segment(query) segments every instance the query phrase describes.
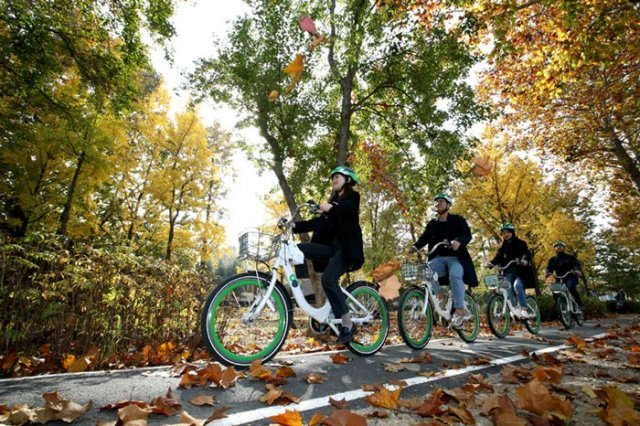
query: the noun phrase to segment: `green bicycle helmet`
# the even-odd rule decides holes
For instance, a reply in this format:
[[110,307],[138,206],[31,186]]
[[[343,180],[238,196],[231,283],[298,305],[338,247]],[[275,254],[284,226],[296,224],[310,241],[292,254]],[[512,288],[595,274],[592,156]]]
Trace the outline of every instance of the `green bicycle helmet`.
[[563,241],[559,240],[558,240],[554,242],[553,245],[554,248],[558,246],[566,247],[566,245]]
[[500,231],[505,231],[505,230],[513,232],[515,232],[515,227],[512,223],[508,222],[504,222],[506,223],[503,223],[500,229]]
[[345,166],[339,166],[337,167],[331,171],[330,177],[332,177],[336,174],[340,174],[346,177],[347,179],[347,183],[351,182],[354,185],[358,183],[359,182],[359,178],[358,176],[353,169],[350,168]]
[[448,194],[444,193],[439,193],[434,196],[433,201],[435,201],[439,199],[443,199],[450,205],[454,204],[452,199]]

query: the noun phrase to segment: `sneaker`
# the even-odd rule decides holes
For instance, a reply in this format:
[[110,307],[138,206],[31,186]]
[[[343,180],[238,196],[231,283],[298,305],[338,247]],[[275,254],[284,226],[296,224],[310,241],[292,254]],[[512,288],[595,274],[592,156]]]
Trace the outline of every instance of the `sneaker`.
[[354,323],[349,330],[347,328],[343,326],[340,328],[340,332],[337,338],[336,343],[341,344],[346,344],[351,341],[352,341],[356,331],[357,326]]
[[467,318],[463,309],[459,309],[454,312],[454,313],[451,319],[451,324],[452,328],[456,329],[460,329]]

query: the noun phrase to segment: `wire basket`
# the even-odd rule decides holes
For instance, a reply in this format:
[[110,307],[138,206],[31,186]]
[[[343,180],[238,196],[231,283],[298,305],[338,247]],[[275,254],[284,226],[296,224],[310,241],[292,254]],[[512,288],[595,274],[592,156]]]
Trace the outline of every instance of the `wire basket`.
[[494,274],[484,276],[484,282],[488,288],[492,288],[509,289],[511,286],[508,280],[503,276]]
[[555,293],[556,292],[563,292],[565,289],[565,284],[561,282],[557,282],[551,285],[550,286],[550,290]]
[[274,236],[269,234],[263,233],[256,231],[248,231],[240,235],[239,240],[239,252],[238,259],[242,260],[247,259],[258,261],[267,261],[273,258],[275,253],[275,247],[273,243]]
[[425,271],[425,264],[418,262],[404,262],[401,267],[401,273],[404,281],[410,281],[408,282],[420,280],[424,277]]

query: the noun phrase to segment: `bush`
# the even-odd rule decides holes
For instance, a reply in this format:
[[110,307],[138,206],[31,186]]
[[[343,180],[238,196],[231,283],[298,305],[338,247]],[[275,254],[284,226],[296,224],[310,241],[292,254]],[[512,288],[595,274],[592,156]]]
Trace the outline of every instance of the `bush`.
[[78,244],[71,253],[56,236],[41,235],[19,244],[0,244],[0,266],[3,272],[0,276],[0,351],[5,352],[14,347],[27,354],[34,354],[43,345],[49,345],[52,352],[83,354],[96,350],[104,356],[150,345],[154,347],[166,342],[177,342],[193,347],[200,343],[199,324],[200,310],[206,294],[213,284],[197,272],[156,258],[138,256],[127,247],[95,248],[88,244]]

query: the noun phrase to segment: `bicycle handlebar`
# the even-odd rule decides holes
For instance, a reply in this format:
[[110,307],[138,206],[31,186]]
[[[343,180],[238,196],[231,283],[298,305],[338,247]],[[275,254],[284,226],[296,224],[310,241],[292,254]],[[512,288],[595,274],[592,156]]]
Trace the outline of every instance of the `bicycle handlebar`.
[[448,240],[444,240],[440,242],[436,244],[435,244],[431,250],[427,251],[423,249],[416,250],[416,254],[419,254],[421,250],[422,251],[428,256],[432,254],[436,251],[438,247],[443,246],[444,248],[448,248],[452,246]]
[[[295,218],[302,210],[306,208],[310,210],[314,214],[318,214],[322,213],[319,204],[312,200],[308,200],[308,201],[299,205],[291,215],[291,218]],[[285,215],[278,220],[277,225],[281,230],[285,230],[285,228],[290,227],[291,222],[289,219],[289,215]]]
[[562,279],[566,277],[571,274],[575,274],[576,272],[576,270],[571,270],[564,274],[565,275],[559,276],[555,275],[555,278],[558,279]]
[[495,268],[499,270],[499,271],[503,271],[507,269],[514,263],[517,265],[519,265],[521,261],[521,260],[516,258],[512,260],[504,266],[495,265],[491,263],[489,263],[486,265],[490,268]]

